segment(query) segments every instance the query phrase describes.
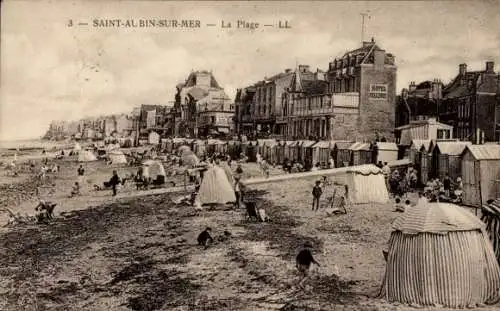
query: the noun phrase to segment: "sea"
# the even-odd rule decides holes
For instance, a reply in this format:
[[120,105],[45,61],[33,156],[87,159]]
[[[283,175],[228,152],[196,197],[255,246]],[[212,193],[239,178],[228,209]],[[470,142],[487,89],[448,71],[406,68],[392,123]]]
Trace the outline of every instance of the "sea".
[[68,145],[68,142],[64,141],[53,141],[38,139],[31,139],[29,140],[0,140],[0,149],[1,151],[18,149],[22,150],[31,149],[50,149],[54,147],[60,147]]

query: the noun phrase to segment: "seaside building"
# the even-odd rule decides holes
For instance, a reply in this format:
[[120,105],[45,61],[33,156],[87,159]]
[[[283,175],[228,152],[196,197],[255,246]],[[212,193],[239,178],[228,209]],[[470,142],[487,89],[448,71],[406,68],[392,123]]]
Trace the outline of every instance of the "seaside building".
[[476,71],[467,71],[467,64],[459,64],[457,76],[443,90],[443,99],[439,109],[439,120],[452,126],[458,139],[466,141],[471,141],[475,143],[481,143],[487,141],[500,141],[500,128],[499,124],[500,110],[500,76],[494,71],[494,61],[486,62],[484,70]]
[[437,79],[430,81],[424,81],[418,84],[411,82],[408,88],[403,89],[397,100],[395,118],[396,128],[408,124],[412,121],[419,121],[426,120],[430,118],[438,118],[438,107],[443,97],[443,83]]
[[345,127],[345,133],[358,140],[374,140],[380,137],[392,139],[395,122],[396,83],[397,68],[395,64],[395,57],[378,46],[373,38],[370,42],[364,42],[360,48],[347,52],[340,58],[330,62],[326,77],[329,84],[329,92],[332,96],[331,106],[334,110],[333,115],[329,120],[332,139],[345,139],[346,135],[338,134],[337,128]]
[[338,140],[351,139],[359,141],[366,140],[374,140],[383,138],[392,140],[395,122],[396,84],[396,77],[397,69],[394,56],[379,47],[372,38],[372,42],[363,42],[362,47],[347,52],[341,57],[329,63],[328,71],[324,74],[319,69],[315,72],[311,72],[308,66],[299,66],[292,74],[292,78],[281,98],[281,113],[277,123],[283,123],[282,130],[287,139],[333,139]]
[[174,135],[191,137],[224,135],[233,132],[234,104],[217,81],[211,72],[205,71],[195,71],[190,74],[184,83],[178,84],[174,107],[172,112],[174,124]]
[[237,90],[235,98],[235,118],[234,123],[235,129],[237,133],[246,135],[250,135],[254,133],[254,123],[253,119],[254,97],[256,92],[256,88],[252,86],[251,86]]

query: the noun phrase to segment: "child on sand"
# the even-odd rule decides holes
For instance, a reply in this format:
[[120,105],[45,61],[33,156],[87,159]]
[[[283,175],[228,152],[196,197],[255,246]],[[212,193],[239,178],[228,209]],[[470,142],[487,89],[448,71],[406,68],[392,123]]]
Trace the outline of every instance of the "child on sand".
[[299,287],[303,289],[303,284],[307,278],[308,276],[309,269],[312,263],[317,264],[315,265],[320,266],[320,264],[316,261],[312,255],[311,250],[312,246],[309,242],[304,244],[304,249],[300,251],[296,258],[296,267],[301,275],[302,277],[301,281],[299,283]]

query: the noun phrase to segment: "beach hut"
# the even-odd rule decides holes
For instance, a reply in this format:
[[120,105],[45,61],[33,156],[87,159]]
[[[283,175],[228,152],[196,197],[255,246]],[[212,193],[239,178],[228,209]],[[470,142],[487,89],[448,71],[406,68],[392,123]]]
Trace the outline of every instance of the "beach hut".
[[352,144],[353,146],[353,142],[349,141],[336,141],[332,144],[334,157],[336,167],[344,167],[352,165],[351,160],[351,152],[349,149]]
[[380,160],[382,163],[387,162],[391,162],[397,160],[398,160],[398,150],[399,150],[396,144],[392,142],[378,142],[376,143],[377,151],[377,160],[376,158],[377,164]]
[[287,141],[285,142],[284,151],[284,157],[290,159],[288,160],[292,161],[296,160],[296,152],[295,145],[299,142],[295,141]]
[[127,162],[126,156],[125,155],[122,151],[118,150],[113,150],[108,153],[109,157],[109,161],[110,160],[112,164],[126,164]]
[[496,258],[497,258],[497,262],[500,262],[500,200],[498,198],[489,204],[482,204],[482,213],[481,219],[486,225],[486,230],[488,234],[494,250]]
[[284,141],[278,141],[275,147],[276,149],[276,153],[277,163],[280,165],[282,165],[284,161],[285,157],[285,148],[286,142]]
[[360,165],[373,163],[373,158],[372,147],[370,143],[358,142],[357,142],[348,147],[351,152],[352,161],[352,165]]
[[325,167],[324,168],[328,167],[329,160],[331,156],[330,142],[328,141],[319,141],[316,143],[311,147],[313,151],[312,160],[314,164],[316,163],[320,163],[321,167]]
[[346,183],[348,187],[348,198],[350,202],[354,204],[377,203],[387,203],[389,199],[389,195],[385,183],[385,179],[382,170],[374,165],[364,165],[352,169],[348,169],[346,175]]
[[249,141],[247,145],[246,146],[246,156],[248,157],[248,161],[251,162],[256,162],[256,157],[258,150],[257,142],[255,141]]
[[431,168],[431,164],[432,160],[430,152],[435,142],[431,141],[428,145],[423,144],[420,149],[420,168],[418,176],[421,184],[425,184],[428,182]]
[[[415,169],[419,172],[421,171],[422,163],[422,148],[424,145],[425,149],[425,150],[429,150],[430,144],[431,144],[431,140],[413,140],[408,150],[408,156],[407,158],[412,162]],[[421,182],[420,177],[419,178],[419,182]]]
[[497,199],[500,194],[499,190],[500,170],[500,145],[494,144],[486,144],[482,145],[468,145],[463,152],[462,157],[461,169],[463,186],[463,203],[467,205],[479,207],[490,199]]
[[496,259],[494,251],[485,231],[485,226],[483,222],[467,210],[456,205],[445,203],[434,203],[420,202],[417,206],[410,208],[394,221],[389,243],[386,266],[386,270],[380,294],[389,301],[407,304],[415,304],[426,307],[435,306],[442,306],[450,308],[473,308],[477,305],[498,299],[498,287],[500,283],[500,268]]
[[154,145],[158,145],[160,142],[160,135],[157,133],[153,131],[151,131],[148,136],[148,144]]
[[317,142],[315,141],[310,140],[306,140],[301,143],[299,148],[300,156],[300,161],[304,166],[307,170],[313,167],[315,163],[313,163],[313,151],[312,146]]
[[270,140],[265,143],[264,148],[264,153],[263,155],[267,162],[272,164],[276,164],[278,163],[277,154],[277,150],[278,142],[275,140]]
[[205,142],[202,140],[196,140],[193,144],[193,150],[198,157],[200,157],[204,155],[205,151]]
[[430,177],[442,180],[447,173],[455,181],[456,178],[461,176],[462,165],[461,164],[461,156],[467,145],[471,145],[471,142],[455,141],[437,141],[432,147],[430,152],[432,160],[431,163]]

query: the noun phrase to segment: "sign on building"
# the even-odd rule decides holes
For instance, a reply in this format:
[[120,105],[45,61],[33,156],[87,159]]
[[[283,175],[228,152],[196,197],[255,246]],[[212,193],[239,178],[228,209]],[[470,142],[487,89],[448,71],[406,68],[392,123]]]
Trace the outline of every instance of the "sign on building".
[[383,100],[387,99],[388,88],[387,84],[370,84],[370,87],[368,95],[369,99],[378,100]]

